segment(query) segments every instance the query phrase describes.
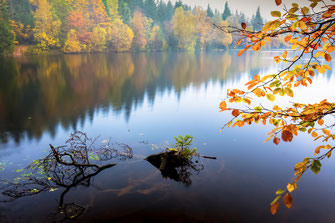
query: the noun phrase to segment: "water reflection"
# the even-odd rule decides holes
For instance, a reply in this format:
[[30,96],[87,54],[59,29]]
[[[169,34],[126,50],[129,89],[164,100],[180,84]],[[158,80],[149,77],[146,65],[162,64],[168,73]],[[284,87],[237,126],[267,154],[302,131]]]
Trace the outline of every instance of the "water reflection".
[[[257,56],[250,54],[238,58],[235,52],[211,52],[202,54],[170,53],[151,53],[104,55],[106,54],[26,57],[15,59],[0,59],[0,134],[5,145],[0,143],[2,159],[17,163],[46,156],[43,152],[49,143],[60,145],[73,129],[82,129],[95,136],[101,134],[115,137],[117,141],[126,141],[142,157],[140,162],[134,159],[126,165],[118,165],[91,178],[91,188],[86,188],[87,180],[81,181],[76,190],[72,189],[64,197],[63,208],[72,201],[80,206],[91,207],[78,221],[82,222],[145,221],[159,222],[180,220],[184,216],[185,222],[217,222],[286,222],[288,218],[296,222],[310,221],[333,222],[335,218],[332,213],[334,196],[329,186],[335,179],[331,163],[327,164],[315,181],[315,176],[306,176],[296,195],[294,208],[283,212],[272,218],[268,207],[278,186],[285,185],[292,175],[292,166],[308,154],[313,154],[314,143],[303,136],[291,143],[275,147],[272,143],[264,144],[267,127],[255,126],[218,132],[231,114],[218,113],[218,103],[224,96],[226,87],[243,87],[250,75],[274,72],[278,67],[274,67],[272,57],[278,53],[262,52]],[[136,142],[143,141],[159,144],[178,134],[193,134],[196,138],[196,145],[201,153],[218,157],[218,162],[204,162],[207,167],[198,174],[192,174],[192,187],[185,187],[181,181],[162,179],[162,172],[143,159],[151,153],[150,147]],[[55,210],[58,219],[65,217],[51,200],[59,199],[65,187],[60,187],[56,193],[46,193],[5,204],[5,209],[0,207],[0,222],[24,222],[26,218],[36,222],[45,222],[45,214]],[[299,88],[295,97],[300,103],[300,98],[314,101],[324,97],[320,92],[330,98],[335,76],[317,76],[312,88]],[[8,166],[0,177],[7,177],[16,174],[14,166]],[[20,146],[13,146],[12,139],[20,142]],[[315,203],[323,203],[322,208],[315,208]],[[278,98],[286,103],[292,99]],[[83,209],[77,206],[78,214]],[[56,137],[51,139],[47,132]]]
[[[198,174],[205,168],[198,156],[192,157],[192,159],[181,159],[177,156],[173,154],[175,152],[165,152],[147,157],[146,160],[150,163],[160,171],[163,178],[173,179],[174,181],[183,183],[186,186],[191,186],[192,182],[191,178],[192,174]],[[199,159],[192,160],[197,157]]]
[[111,143],[108,139],[103,145],[96,147],[96,139],[89,139],[86,134],[78,131],[70,135],[70,139],[66,141],[66,145],[54,148],[51,144],[51,152],[45,157],[39,160],[36,160],[24,169],[27,173],[22,174],[12,181],[8,181],[2,180],[1,193],[2,197],[1,202],[9,202],[17,199],[36,195],[43,192],[52,192],[60,189],[64,189],[60,195],[57,209],[54,213],[50,214],[48,222],[64,222],[68,220],[74,220],[81,216],[86,210],[85,206],[72,202],[65,202],[65,196],[73,189],[79,186],[87,188],[91,186],[91,182],[93,178],[103,171],[113,167],[117,164],[110,162],[114,159],[124,160],[131,159],[133,155],[132,149],[128,146],[124,144]]
[[146,96],[152,105],[158,93],[174,91],[178,95],[189,86],[199,86],[203,83],[207,84],[211,81],[224,83],[227,79],[246,71],[253,73],[259,73],[265,62],[259,57],[253,57],[249,53],[238,59],[231,59],[236,57],[235,52],[216,53],[157,53],[117,54],[109,55],[103,54],[83,55],[47,56],[36,56],[15,58],[0,58],[0,142],[5,143],[12,139],[18,143],[25,135],[30,139],[40,139],[43,133],[47,131],[54,137],[56,133],[56,129],[59,124],[65,129],[77,129],[86,122],[93,120],[95,112],[101,109],[106,112],[111,110],[115,114],[123,114],[128,121],[132,112],[136,107],[141,106]]

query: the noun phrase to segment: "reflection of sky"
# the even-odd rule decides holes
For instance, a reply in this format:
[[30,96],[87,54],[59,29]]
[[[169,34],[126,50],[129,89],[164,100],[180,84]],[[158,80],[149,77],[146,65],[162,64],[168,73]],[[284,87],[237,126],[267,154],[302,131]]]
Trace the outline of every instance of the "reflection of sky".
[[[247,16],[251,18],[252,15],[256,13],[257,7],[260,6],[261,10],[261,16],[267,19],[271,19],[270,11],[275,10],[281,9],[283,7],[277,7],[275,3],[275,0],[255,0],[251,1],[245,0],[228,0],[229,5],[232,12],[236,10],[244,12]],[[201,6],[206,9],[207,9],[207,5],[210,4],[213,9],[217,9],[221,12],[223,12],[225,3],[227,1],[223,0],[183,0],[185,3],[193,7],[194,5]],[[283,0],[283,4],[285,4],[289,7],[293,2],[298,3],[302,5],[306,2],[309,2],[306,0]],[[176,0],[172,0],[173,3]]]
[[[131,113],[129,119],[125,119],[111,109],[96,109],[92,119],[86,118],[84,123],[76,126],[92,137],[100,135],[102,140],[111,136],[113,141],[124,142],[134,148],[134,154],[147,155],[158,152],[138,142],[147,140],[154,144],[160,144],[167,141],[172,142],[173,136],[191,134],[195,139],[194,144],[202,155],[215,156],[219,159],[215,161],[205,161],[205,170],[198,176],[192,176],[193,186],[187,189],[176,183],[161,178],[149,164],[141,162],[118,166],[98,177],[95,181],[101,188],[111,188],[110,192],[103,192],[91,188],[89,193],[80,190],[75,191],[82,202],[94,203],[93,214],[88,213],[86,221],[94,220],[94,216],[101,216],[111,214],[117,215],[119,211],[132,210],[136,211],[153,208],[159,213],[163,210],[168,213],[176,213],[179,209],[198,217],[204,207],[211,209],[210,215],[220,219],[230,215],[231,219],[238,219],[236,214],[243,210],[244,215],[239,216],[244,220],[251,219],[260,222],[284,222],[288,219],[317,219],[321,216],[334,218],[333,212],[335,195],[328,186],[335,183],[333,170],[334,164],[326,160],[319,176],[313,176],[309,173],[304,176],[294,197],[294,208],[288,211],[281,208],[278,218],[272,218],[269,213],[268,206],[276,190],[286,184],[292,175],[294,164],[313,154],[313,148],[318,144],[305,134],[298,137],[291,143],[283,143],[276,147],[273,143],[263,143],[270,128],[259,125],[240,128],[225,129],[221,134],[219,130],[232,116],[228,113],[219,113],[218,105],[225,96],[227,88],[241,88],[255,71],[247,70],[223,81],[215,78],[195,84],[186,83],[180,92],[166,88],[155,95],[153,101],[147,92],[143,99]],[[44,132],[40,140],[22,139],[20,146],[10,142],[6,148],[0,150],[0,159],[15,161],[14,168],[18,168],[17,164],[41,157],[48,148],[48,144],[62,145],[72,129],[65,129],[59,124],[56,129],[55,137],[51,137],[48,133]],[[312,86],[308,88],[298,88],[295,92],[296,96],[295,100],[308,102],[319,101],[325,98],[333,99],[334,76],[322,75],[316,77]],[[266,67],[268,63],[264,62],[263,67],[257,70],[258,74],[271,73],[279,69],[276,64],[270,69]],[[26,205],[26,212],[33,213],[40,210],[30,210],[31,203],[36,201],[25,200],[15,205]],[[278,98],[278,104],[287,103],[291,98]],[[140,194],[144,189],[153,190],[149,195]],[[322,208],[315,208],[314,203],[323,202]],[[48,200],[55,200],[52,194],[47,194]],[[107,208],[114,213],[103,212]],[[272,55],[265,57],[271,61]],[[88,193],[95,198],[87,197]]]
[[[291,101],[302,103],[314,103],[319,102],[325,99],[329,101],[334,100],[335,90],[334,86],[335,80],[335,76],[330,74],[330,72],[326,73],[317,75],[313,78],[313,83],[307,87],[300,86],[297,88],[293,88],[294,92],[294,98],[288,97],[289,96],[280,97],[277,93],[276,98],[276,104],[282,105],[287,107]],[[230,89],[236,88],[241,89],[247,90],[245,85],[250,79],[250,74],[244,74],[237,80],[229,81],[226,86]],[[260,74],[273,74],[280,69],[268,69]],[[263,100],[256,97],[255,103],[259,102],[266,103],[270,105],[272,104],[267,102],[266,98]]]

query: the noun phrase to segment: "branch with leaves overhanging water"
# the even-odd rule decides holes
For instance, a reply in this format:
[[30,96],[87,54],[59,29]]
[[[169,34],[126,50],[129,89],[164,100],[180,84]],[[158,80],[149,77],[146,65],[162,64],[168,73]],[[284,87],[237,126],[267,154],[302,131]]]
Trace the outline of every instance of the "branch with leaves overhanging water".
[[[296,174],[292,182],[288,184],[287,191],[280,190],[275,193],[279,196],[271,203],[271,213],[276,214],[279,205],[278,200],[283,197],[284,203],[289,209],[292,205],[292,197],[290,193],[296,188],[296,184],[304,172],[310,168],[317,175],[321,166],[320,161],[326,157],[330,158],[334,147],[326,143],[330,140],[335,140],[335,135],[328,131],[334,127],[333,122],[329,125],[325,124],[327,117],[334,118],[335,108],[335,103],[324,100],[318,103],[310,104],[293,103],[291,107],[283,109],[276,105],[272,108],[266,108],[262,105],[252,108],[248,107],[244,109],[236,108],[226,103],[245,103],[250,106],[254,97],[260,98],[265,97],[271,102],[275,101],[276,95],[294,97],[293,89],[302,86],[306,87],[313,83],[312,78],[317,74],[323,74],[328,70],[332,69],[319,58],[323,58],[327,63],[332,61],[331,53],[335,50],[335,5],[318,0],[309,0],[309,6],[300,6],[295,2],[289,9],[284,5],[283,14],[279,11],[272,11],[271,15],[277,19],[267,22],[259,32],[248,30],[246,24],[242,22],[241,27],[229,27],[230,33],[240,33],[242,37],[236,45],[244,44],[244,48],[237,55],[242,55],[246,50],[251,49],[256,52],[276,37],[283,36],[286,43],[291,46],[292,52],[284,51],[281,56],[274,56],[275,63],[283,62],[288,64],[285,68],[273,74],[263,76],[255,75],[253,79],[244,85],[248,86],[246,91],[238,89],[227,90],[227,98],[219,104],[221,111],[231,110],[233,118],[224,127],[231,127],[263,123],[264,125],[268,123],[274,126],[266,142],[273,138],[273,142],[278,145],[281,139],[285,142],[291,142],[299,132],[308,132],[315,140],[322,140],[325,145],[318,146],[315,150],[314,157],[323,149],[328,151],[323,155],[313,158],[306,158],[302,163],[298,163],[295,168]],[[301,63],[301,59],[307,57],[307,63]],[[282,4],[282,0],[275,0],[278,6]],[[292,54],[293,59],[288,58],[288,53]]]

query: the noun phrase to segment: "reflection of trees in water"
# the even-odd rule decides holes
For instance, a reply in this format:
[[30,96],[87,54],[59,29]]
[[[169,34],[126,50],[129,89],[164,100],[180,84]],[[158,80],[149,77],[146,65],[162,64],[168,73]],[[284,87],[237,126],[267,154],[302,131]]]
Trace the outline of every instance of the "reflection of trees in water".
[[50,145],[51,151],[47,156],[42,159],[35,161],[25,169],[32,172],[23,175],[24,179],[18,182],[11,182],[3,181],[4,186],[1,189],[1,193],[4,197],[4,201],[12,201],[24,197],[31,196],[48,191],[53,191],[57,189],[64,189],[60,196],[57,211],[50,215],[51,222],[63,222],[70,219],[74,220],[80,216],[86,211],[86,207],[73,202],[65,203],[65,195],[72,189],[79,186],[85,187],[89,187],[94,176],[98,175],[99,173],[116,165],[109,162],[116,158],[122,160],[131,159],[133,155],[132,150],[128,145],[107,142],[99,147],[95,147],[96,139],[89,139],[85,133],[79,132],[74,132],[64,146],[56,148]]
[[0,67],[0,140],[5,143],[12,137],[17,143],[25,134],[30,138],[40,138],[44,131],[49,131],[51,135],[55,134],[56,128],[59,123],[66,129],[71,128],[76,129],[78,124],[83,124],[87,118],[92,119],[96,110],[103,107],[107,112],[110,108],[117,113],[124,113],[128,120],[132,110],[141,104],[146,95],[152,104],[158,92],[175,90],[178,95],[185,88],[191,85],[198,86],[211,80],[218,81],[223,81],[246,70],[257,69],[265,65],[248,55],[237,59],[233,59],[235,53],[215,53],[140,53],[132,54],[124,53],[107,55],[103,54],[98,54],[47,56],[34,56],[15,59],[9,58],[3,58]]
[[8,210],[4,209],[1,207],[0,208],[0,222],[10,222],[11,220],[9,216],[10,214],[9,215]]

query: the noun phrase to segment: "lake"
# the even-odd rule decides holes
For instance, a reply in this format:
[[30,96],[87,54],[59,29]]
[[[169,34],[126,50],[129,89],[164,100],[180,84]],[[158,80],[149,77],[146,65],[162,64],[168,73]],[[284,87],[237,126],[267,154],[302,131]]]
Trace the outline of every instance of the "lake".
[[[64,145],[74,131],[83,131],[91,138],[99,137],[95,143],[103,144],[105,140],[127,144],[134,154],[126,160],[116,158],[111,161],[116,165],[93,176],[84,184],[75,185],[62,195],[65,189],[61,187],[54,191],[47,191],[31,196],[23,196],[11,202],[0,203],[0,222],[61,222],[66,214],[57,212],[60,199],[78,209],[79,214],[73,218],[78,222],[296,222],[335,222],[335,193],[331,190],[335,183],[334,161],[325,159],[319,175],[309,172],[303,176],[293,194],[293,208],[287,209],[282,204],[274,217],[270,212],[270,204],[279,188],[285,188],[294,173],[294,164],[313,155],[317,144],[306,134],[302,134],[291,143],[282,143],[277,146],[271,142],[264,143],[271,126],[256,125],[220,130],[231,118],[230,112],[219,112],[219,104],[225,97],[228,88],[243,88],[245,83],[256,74],[272,74],[284,66],[273,63],[273,56],[281,54],[272,50],[256,53],[249,52],[237,58],[237,51],[213,52],[174,53],[170,52],[35,56],[12,58],[1,58],[0,67],[0,179],[9,180],[19,176],[26,165],[45,156],[50,149],[49,144],[56,146]],[[182,169],[177,178],[162,174],[155,166],[145,160],[147,156],[161,152],[163,148],[174,143],[174,137],[187,134],[194,136],[193,145],[201,155],[216,157],[216,160],[200,158],[201,169]],[[296,101],[303,102],[320,101],[324,98],[334,99],[335,73],[329,72],[314,78],[314,85],[308,88],[296,88]],[[293,99],[282,97],[277,102],[284,105]],[[254,105],[270,103],[256,100]]]

